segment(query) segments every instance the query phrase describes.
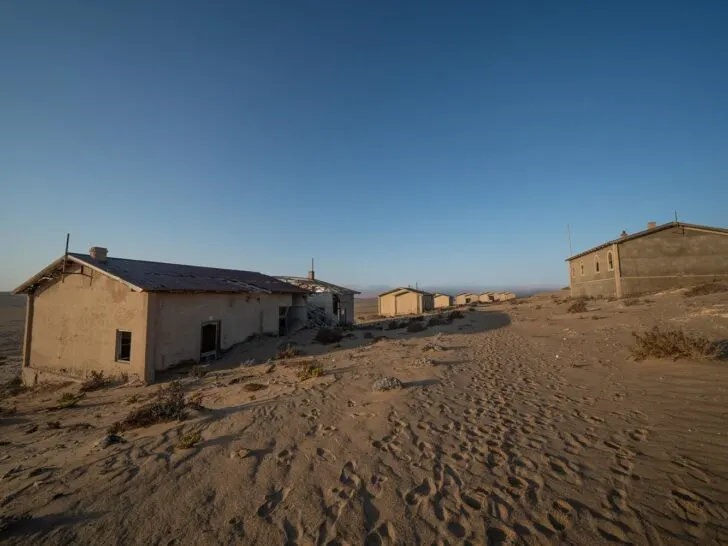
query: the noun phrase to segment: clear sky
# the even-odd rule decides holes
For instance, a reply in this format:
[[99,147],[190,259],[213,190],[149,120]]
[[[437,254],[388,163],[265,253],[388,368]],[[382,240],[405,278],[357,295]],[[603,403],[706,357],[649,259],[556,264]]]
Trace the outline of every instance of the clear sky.
[[567,285],[567,224],[571,225],[575,252],[646,226],[646,221],[671,221],[675,208],[683,221],[728,227],[728,2],[614,1],[461,2],[318,0],[237,2],[27,0],[0,3],[0,289],[11,289],[62,253],[66,232],[71,232],[71,250],[85,252],[90,245],[107,246],[112,256],[258,270],[270,274],[305,275],[312,255],[320,278],[350,285]]

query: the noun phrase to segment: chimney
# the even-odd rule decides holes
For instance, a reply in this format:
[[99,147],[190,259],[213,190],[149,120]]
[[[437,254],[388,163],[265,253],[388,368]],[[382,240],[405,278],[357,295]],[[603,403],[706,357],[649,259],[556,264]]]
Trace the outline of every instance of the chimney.
[[311,269],[308,273],[308,279],[311,280],[315,280],[314,261],[313,257],[311,263]]
[[94,246],[89,249],[89,255],[95,260],[104,264],[107,260],[108,248]]
[[624,230],[623,230],[620,235],[621,238],[627,237],[628,235],[628,233]]
[[647,224],[647,229],[652,229],[657,227],[657,223],[653,221],[649,221]]

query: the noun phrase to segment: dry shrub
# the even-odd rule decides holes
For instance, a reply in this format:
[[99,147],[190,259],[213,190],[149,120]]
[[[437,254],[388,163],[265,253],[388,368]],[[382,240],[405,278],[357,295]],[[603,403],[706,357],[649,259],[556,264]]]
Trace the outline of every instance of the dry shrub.
[[640,299],[636,298],[629,298],[622,301],[623,306],[628,307],[639,305],[643,302]]
[[0,385],[0,398],[3,398],[11,396],[15,396],[24,392],[28,389],[23,383],[20,375],[18,375],[5,382]]
[[407,325],[407,332],[411,333],[415,333],[420,332],[426,330],[426,328],[423,324],[421,320],[416,320],[414,319],[409,321]]
[[609,302],[613,302],[617,300],[616,296],[609,296],[606,301]]
[[98,390],[106,387],[111,384],[111,379],[104,376],[103,372],[91,371],[89,377],[82,383],[80,388],[80,392],[88,392]]
[[389,340],[388,336],[380,335],[373,338],[372,343],[373,344],[380,343],[378,342]]
[[253,392],[261,390],[267,388],[267,385],[262,384],[258,383],[248,383],[242,386],[243,390],[250,392]]
[[336,343],[340,342],[343,336],[341,331],[335,329],[325,328],[320,328],[313,340],[322,344],[329,344]]
[[448,323],[446,318],[438,316],[432,316],[427,322],[427,327],[429,327],[447,324]]
[[650,358],[658,359],[671,358],[676,360],[680,358],[695,359],[710,359],[720,357],[720,349],[719,345],[702,336],[687,334],[681,330],[661,330],[656,326],[643,334],[633,333],[637,344],[631,349],[633,357],[638,361]]
[[289,344],[285,346],[280,348],[279,348],[276,354],[276,359],[280,360],[305,355],[304,351],[303,351],[293,345]]
[[192,431],[181,435],[176,446],[179,449],[189,449],[193,447],[201,441],[201,434],[197,431]]
[[448,320],[452,321],[456,319],[460,319],[464,318],[464,317],[463,313],[459,310],[454,310],[450,312],[447,315]]
[[368,331],[366,331],[365,333],[364,331],[363,338],[366,339],[372,339],[374,336],[372,332]]
[[570,313],[582,313],[587,311],[586,299],[579,299],[570,305],[567,311]]
[[125,400],[125,404],[130,405],[139,402],[140,398],[138,394],[134,394],[130,396]]
[[193,365],[189,373],[190,378],[191,377],[198,378],[202,378],[208,373],[207,366],[195,365]]
[[389,330],[394,330],[399,329],[403,327],[403,324],[396,320],[391,320],[387,325],[386,329]]
[[75,393],[65,392],[58,398],[57,403],[57,408],[68,408],[76,406],[84,397],[85,395],[81,393],[73,394]]
[[301,369],[298,375],[298,379],[301,381],[305,381],[312,378],[320,377],[323,373],[323,369],[319,364],[313,363],[305,366]]
[[185,408],[189,405],[185,399],[181,384],[175,381],[158,389],[153,400],[137,409],[132,411],[121,421],[117,422],[109,429],[110,433],[115,434],[130,429],[150,426],[159,423],[185,419],[186,414]]
[[728,284],[717,282],[712,282],[695,286],[686,291],[684,295],[686,297],[693,297],[728,291]]

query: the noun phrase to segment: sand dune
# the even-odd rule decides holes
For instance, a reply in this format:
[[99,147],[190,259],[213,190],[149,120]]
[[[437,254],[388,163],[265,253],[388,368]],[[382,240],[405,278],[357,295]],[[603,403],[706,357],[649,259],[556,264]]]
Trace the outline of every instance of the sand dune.
[[[104,448],[97,445],[107,426],[154,394],[155,387],[117,387],[90,393],[77,408],[48,412],[61,391],[44,390],[16,397],[17,413],[2,420],[1,492],[6,515],[29,513],[32,518],[12,525],[2,538],[10,543],[279,544],[660,544],[718,544],[728,542],[728,370],[724,362],[656,361],[633,362],[627,358],[632,330],[658,323],[691,327],[715,338],[728,338],[726,321],[694,310],[727,303],[721,294],[688,303],[680,294],[667,294],[627,310],[618,302],[594,302],[589,313],[575,317],[546,295],[523,305],[500,305],[466,312],[466,318],[413,335],[401,331],[376,332],[390,337],[373,343],[360,331],[336,349],[307,344],[312,333],[301,333],[295,338],[312,356],[287,362],[228,368],[183,382],[188,391],[201,393],[206,410],[194,412],[188,420],[124,432],[124,442]],[[237,352],[223,367],[276,350],[274,341]],[[299,382],[300,362],[314,359],[324,366],[324,376]],[[374,392],[371,384],[382,376],[395,376],[405,384],[402,390]],[[203,440],[191,449],[175,448],[181,433],[198,430]],[[250,382],[266,386],[255,392],[245,390]],[[48,428],[48,421],[59,421],[60,429]]]

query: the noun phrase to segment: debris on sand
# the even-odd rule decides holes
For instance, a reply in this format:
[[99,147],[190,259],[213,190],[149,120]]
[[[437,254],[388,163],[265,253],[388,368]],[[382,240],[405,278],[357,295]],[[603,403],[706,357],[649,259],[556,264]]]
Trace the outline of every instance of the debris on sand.
[[98,441],[97,445],[104,449],[113,444],[124,443],[125,441],[121,436],[114,434],[108,434],[104,437]]
[[398,379],[394,377],[383,377],[374,382],[372,389],[375,391],[386,391],[405,388],[404,387],[403,383]]
[[343,336],[342,332],[338,330],[327,328],[321,328],[319,330],[314,338],[314,341],[323,344],[331,344],[340,342]]
[[440,352],[445,350],[446,349],[442,346],[436,343],[429,342],[423,346],[421,350],[425,352],[430,351]]

